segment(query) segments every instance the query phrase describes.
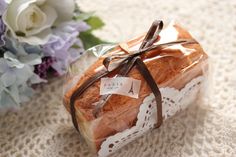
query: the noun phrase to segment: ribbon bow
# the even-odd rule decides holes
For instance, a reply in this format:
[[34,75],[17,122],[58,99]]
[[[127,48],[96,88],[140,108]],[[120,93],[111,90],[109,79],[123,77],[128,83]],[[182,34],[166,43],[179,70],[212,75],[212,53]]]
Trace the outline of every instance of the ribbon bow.
[[[153,23],[145,37],[139,49],[135,51],[129,52],[127,45],[119,44],[122,50],[129,53],[123,54],[113,54],[107,57],[103,61],[104,69],[96,73],[82,84],[72,95],[70,101],[70,106],[72,121],[77,131],[79,131],[76,116],[75,108],[74,104],[76,99],[81,96],[84,91],[101,78],[106,76],[111,73],[118,70],[117,74],[114,77],[126,76],[135,65],[148,84],[153,94],[154,94],[157,107],[157,121],[156,128],[160,127],[162,123],[163,119],[162,114],[162,99],[160,91],[155,81],[145,64],[142,60],[140,56],[143,54],[155,49],[156,50],[161,50],[167,47],[178,44],[193,44],[197,42],[195,40],[183,39],[178,40],[171,42],[160,44],[154,45],[154,43],[160,39],[159,36],[160,33],[163,28],[163,22],[156,19]],[[109,99],[112,94],[103,95],[100,100],[96,105],[93,113],[96,118],[99,112]]]

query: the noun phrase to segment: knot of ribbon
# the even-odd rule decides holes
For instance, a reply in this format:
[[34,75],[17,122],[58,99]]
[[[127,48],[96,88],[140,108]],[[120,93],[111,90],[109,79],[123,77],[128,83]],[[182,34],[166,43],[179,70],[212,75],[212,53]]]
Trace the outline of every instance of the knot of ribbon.
[[[106,76],[112,72],[117,71],[116,75],[113,77],[127,76],[131,69],[135,66],[143,77],[147,83],[151,90],[154,95],[156,103],[157,109],[157,121],[156,128],[160,127],[163,121],[162,112],[162,99],[160,91],[155,81],[147,67],[141,58],[141,55],[148,52],[152,50],[161,50],[167,47],[178,44],[184,45],[185,44],[195,44],[197,41],[190,39],[180,39],[175,41],[159,44],[154,44],[160,39],[159,35],[163,28],[163,21],[155,20],[151,26],[138,50],[133,51],[129,51],[128,45],[124,44],[120,44],[120,49],[127,53],[121,54],[112,54],[109,56],[104,58],[103,64],[106,68],[96,73],[91,77],[84,82],[72,95],[70,99],[70,109],[73,123],[78,132],[79,130],[78,125],[76,117],[75,104],[75,100],[79,98],[83,93],[87,89],[91,86],[97,81],[101,78]],[[111,96],[111,94],[101,96],[100,101],[96,105],[93,113],[96,118],[99,113],[103,106],[104,106]]]

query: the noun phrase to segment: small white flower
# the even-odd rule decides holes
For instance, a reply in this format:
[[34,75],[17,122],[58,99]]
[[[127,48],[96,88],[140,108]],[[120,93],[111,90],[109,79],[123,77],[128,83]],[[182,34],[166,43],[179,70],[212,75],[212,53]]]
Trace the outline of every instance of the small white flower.
[[20,42],[24,42],[28,43],[32,45],[37,45],[44,44],[48,41],[51,34],[51,30],[52,26],[55,26],[63,22],[68,21],[72,19],[74,10],[75,8],[75,4],[74,0],[13,0],[9,2],[8,7],[3,16],[3,21],[7,26],[13,36],[13,37],[17,38]]

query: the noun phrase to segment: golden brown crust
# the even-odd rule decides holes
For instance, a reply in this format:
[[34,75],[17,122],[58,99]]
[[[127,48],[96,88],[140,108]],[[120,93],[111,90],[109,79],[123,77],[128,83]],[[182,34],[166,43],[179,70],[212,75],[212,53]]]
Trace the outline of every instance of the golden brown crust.
[[[135,124],[137,115],[139,111],[139,107],[145,98],[151,93],[150,89],[142,76],[136,68],[135,66],[130,72],[128,76],[142,81],[139,95],[139,99],[132,98],[125,96],[117,95],[113,94],[107,103],[106,103],[101,112],[98,119],[97,119],[92,115],[94,107],[92,104],[98,101],[101,96],[99,95],[100,81],[99,81],[94,84],[84,92],[80,98],[76,100],[75,104],[76,108],[80,113],[77,117],[79,123],[84,123],[91,122],[90,129],[92,129],[92,133],[91,137],[95,144],[96,149],[98,150],[103,140],[107,137],[123,130],[131,127]],[[189,45],[185,45],[184,47],[194,49],[194,51],[187,55],[183,55],[180,49],[167,49],[161,50],[161,57],[156,55],[157,51],[153,50],[143,55],[142,58],[155,80],[159,87],[163,87],[167,86],[176,88],[181,89],[187,83],[194,78],[202,74],[202,70],[201,66],[205,63],[207,56],[199,44],[193,44]],[[103,66],[102,63],[103,58],[101,58],[87,70],[76,86],[67,92],[64,97],[65,105],[68,109],[70,97],[75,90],[86,80],[94,74],[96,69]],[[175,29],[179,32],[178,39],[192,39],[191,35],[188,32],[178,25],[174,25]],[[127,43],[130,47],[142,41],[143,37],[142,36]],[[175,56],[164,56],[167,54],[171,54]],[[117,48],[114,52],[109,53],[114,53],[120,50]]]

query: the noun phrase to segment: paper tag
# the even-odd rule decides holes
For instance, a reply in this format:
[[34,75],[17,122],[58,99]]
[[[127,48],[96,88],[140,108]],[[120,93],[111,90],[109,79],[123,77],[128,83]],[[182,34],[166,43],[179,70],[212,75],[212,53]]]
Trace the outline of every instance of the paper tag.
[[141,80],[137,80],[129,77],[117,77],[115,78],[101,78],[100,93],[100,95],[113,94],[118,94],[128,96],[134,98],[138,98],[139,94],[140,87],[141,83]]

